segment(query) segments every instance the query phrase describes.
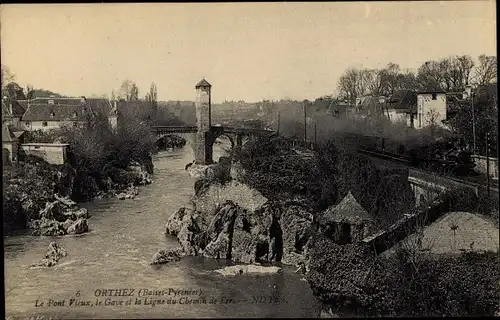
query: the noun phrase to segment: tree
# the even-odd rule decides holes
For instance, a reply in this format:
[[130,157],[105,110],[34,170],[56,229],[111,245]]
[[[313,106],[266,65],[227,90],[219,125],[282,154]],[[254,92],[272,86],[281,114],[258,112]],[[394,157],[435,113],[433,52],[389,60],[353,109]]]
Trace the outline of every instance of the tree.
[[29,101],[30,100],[34,98],[34,96],[35,91],[32,85],[28,84],[26,87],[26,97]]
[[116,99],[116,94],[114,88],[111,93],[111,101],[117,100]]
[[418,69],[417,74],[417,78],[420,90],[438,91],[444,90],[445,74],[446,74],[447,62],[443,61],[427,61]]
[[356,100],[358,91],[357,89],[360,75],[358,70],[354,68],[348,68],[340,78],[338,83],[338,87],[339,95],[343,98],[349,100]]
[[483,54],[479,56],[478,60],[478,64],[474,70],[474,77],[473,81],[476,86],[480,86],[488,84],[496,81],[497,75],[496,77],[497,69],[497,57],[493,56],[487,56]]
[[[492,145],[496,147],[498,136],[498,118],[497,95],[496,84],[491,84],[478,87],[475,91],[474,98],[474,115],[472,114],[473,110],[469,100],[461,102],[455,115],[449,122],[453,130],[464,137],[466,142],[472,147],[473,142],[473,118],[475,121],[476,143],[478,151],[483,154],[485,153],[485,135],[488,131],[493,142]],[[494,154],[496,150],[492,150]]]
[[393,63],[389,63],[385,68],[380,71],[381,90],[381,94],[388,95],[392,95],[398,88],[398,77],[400,74],[400,68],[398,64]]
[[14,81],[15,77],[15,75],[11,72],[9,67],[2,64],[1,67],[1,78],[2,88],[3,90],[4,86],[13,81]]
[[138,96],[139,94],[137,85],[132,81],[127,79],[128,80],[123,81],[123,82],[118,91],[118,99],[121,100],[131,101],[138,100]]
[[6,85],[5,86],[2,91],[4,96],[5,96],[10,100],[25,100],[26,98],[23,88],[15,82],[11,82]]

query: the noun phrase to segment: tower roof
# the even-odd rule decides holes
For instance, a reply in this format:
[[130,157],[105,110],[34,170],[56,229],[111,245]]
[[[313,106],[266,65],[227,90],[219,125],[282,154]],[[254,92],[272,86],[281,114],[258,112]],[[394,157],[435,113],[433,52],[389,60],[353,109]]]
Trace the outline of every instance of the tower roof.
[[203,78],[195,87],[195,88],[204,87],[211,87],[211,84]]
[[328,208],[324,213],[322,218],[322,222],[324,223],[335,222],[333,221],[339,222],[344,220],[353,223],[364,221],[373,221],[373,219],[369,213],[358,203],[350,191],[345,197],[338,205]]

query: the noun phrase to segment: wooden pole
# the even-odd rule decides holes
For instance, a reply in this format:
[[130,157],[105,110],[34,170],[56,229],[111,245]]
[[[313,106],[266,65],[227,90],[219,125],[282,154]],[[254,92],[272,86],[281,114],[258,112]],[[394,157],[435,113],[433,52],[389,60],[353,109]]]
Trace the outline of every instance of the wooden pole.
[[490,179],[489,160],[489,133],[486,133],[486,163],[487,181],[487,188],[488,200],[490,196]]
[[316,146],[317,144],[317,124],[318,123],[314,122],[314,142]]
[[475,155],[477,151],[476,144],[476,124],[475,115],[474,102],[473,97],[474,99],[474,94],[472,91],[471,96],[472,115],[473,133],[473,147],[474,153]]
[[279,136],[280,128],[280,111],[278,111],[278,115],[277,128],[277,133]]
[[306,108],[306,104],[304,103],[303,102],[304,119],[304,147],[306,147],[307,143],[307,119]]

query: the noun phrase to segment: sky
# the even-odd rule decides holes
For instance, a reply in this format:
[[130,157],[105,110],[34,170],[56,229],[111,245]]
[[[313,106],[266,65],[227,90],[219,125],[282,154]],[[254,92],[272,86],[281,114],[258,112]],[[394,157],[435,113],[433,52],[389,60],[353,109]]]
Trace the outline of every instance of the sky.
[[137,83],[141,98],[147,93],[152,82],[156,82],[159,100],[195,100],[194,85],[205,77],[212,85],[212,100],[217,103],[226,100],[259,101],[263,99],[312,99],[334,92],[340,76],[349,67],[381,68],[391,61],[397,63],[403,68],[417,68],[426,61],[453,55],[469,54],[476,59],[481,54],[496,55],[496,8],[494,0],[473,0],[467,1],[270,3],[70,4],[5,4],[0,5],[1,43],[1,63],[9,67],[22,87],[27,84],[72,96],[110,95],[112,89],[118,89],[123,80],[129,79]]

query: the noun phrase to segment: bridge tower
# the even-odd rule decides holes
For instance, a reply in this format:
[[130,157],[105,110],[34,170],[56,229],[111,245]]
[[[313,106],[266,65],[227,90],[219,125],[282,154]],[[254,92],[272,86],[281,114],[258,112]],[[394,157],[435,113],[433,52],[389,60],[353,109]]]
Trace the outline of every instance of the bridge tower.
[[199,164],[209,164],[213,162],[212,158],[213,152],[212,143],[213,145],[213,134],[211,128],[211,84],[203,78],[195,87],[197,95],[195,104],[197,121],[197,130],[194,149],[195,157],[195,162]]
[[203,78],[195,87],[197,93],[195,107],[196,105],[196,112],[198,133],[210,131],[211,123],[211,84]]

